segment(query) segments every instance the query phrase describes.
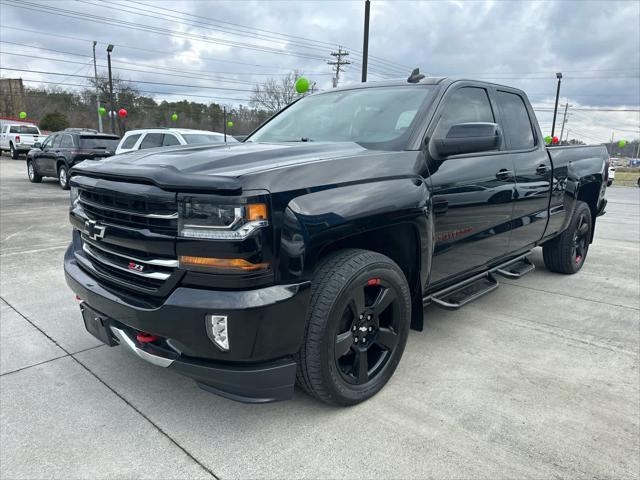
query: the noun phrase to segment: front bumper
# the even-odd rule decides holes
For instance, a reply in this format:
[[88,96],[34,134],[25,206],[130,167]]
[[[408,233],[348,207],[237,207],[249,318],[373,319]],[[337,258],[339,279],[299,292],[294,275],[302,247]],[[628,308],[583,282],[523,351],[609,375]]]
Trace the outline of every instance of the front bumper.
[[[264,402],[287,399],[292,397],[296,368],[293,356],[299,349],[303,338],[310,291],[308,283],[274,286],[255,290],[235,291],[219,291],[179,287],[160,303],[100,284],[80,267],[70,246],[65,255],[64,265],[67,284],[82,299],[81,307],[97,319],[106,336],[102,338],[87,325],[88,330],[107,344],[121,343],[138,356],[157,365],[168,367],[194,379],[200,387],[233,399],[250,402]],[[207,314],[227,315],[230,347],[228,353],[221,350],[211,342],[206,332],[205,318]],[[145,332],[161,337],[164,348],[137,342],[135,332]]]

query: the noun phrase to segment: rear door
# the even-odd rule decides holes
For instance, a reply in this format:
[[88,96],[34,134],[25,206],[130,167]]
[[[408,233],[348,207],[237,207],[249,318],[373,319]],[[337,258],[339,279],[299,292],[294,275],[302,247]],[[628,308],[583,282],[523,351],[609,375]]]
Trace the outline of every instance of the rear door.
[[531,119],[534,114],[525,99],[519,91],[498,87],[495,92],[495,99],[498,107],[499,121],[505,137],[505,149],[513,160],[515,176],[515,195],[513,219],[509,250],[514,251],[526,248],[542,238],[547,223],[552,173],[551,163],[542,140],[539,136]]
[[[430,179],[432,187],[435,230],[435,244],[431,275],[431,283],[450,279],[456,275],[482,268],[486,264],[508,253],[515,185],[511,156],[497,149],[496,151],[450,156],[446,160],[432,163],[430,167]],[[490,101],[488,88],[463,84],[459,87],[450,87],[434,116],[435,128],[430,128],[429,136],[444,137],[453,124],[471,122],[486,122],[497,123],[497,116]]]

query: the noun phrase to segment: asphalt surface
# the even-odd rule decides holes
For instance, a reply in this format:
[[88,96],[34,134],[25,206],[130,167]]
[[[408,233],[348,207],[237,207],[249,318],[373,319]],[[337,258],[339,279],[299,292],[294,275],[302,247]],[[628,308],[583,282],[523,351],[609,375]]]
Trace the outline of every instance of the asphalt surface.
[[609,188],[607,214],[599,219],[595,240],[583,270],[573,277],[553,274],[544,269],[539,249],[533,253],[536,271],[517,281],[501,279],[501,288],[456,312],[427,307],[425,332],[412,332],[398,371],[381,393],[362,405],[344,409],[330,408],[297,391],[292,401],[265,405],[244,405],[204,392],[190,380],[143,362],[122,349],[103,346],[84,330],[77,303],[64,281],[61,258],[71,234],[67,218],[68,195],[52,180],[30,185],[23,162],[0,158],[0,297],[0,477],[4,478],[342,478],[640,478],[640,280],[640,190],[636,188]]

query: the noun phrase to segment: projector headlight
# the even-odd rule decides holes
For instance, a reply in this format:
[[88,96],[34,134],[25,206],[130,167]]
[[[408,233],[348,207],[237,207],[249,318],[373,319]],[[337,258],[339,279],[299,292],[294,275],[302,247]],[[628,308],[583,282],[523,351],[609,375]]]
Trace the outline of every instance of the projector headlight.
[[205,196],[185,195],[179,197],[179,236],[186,238],[220,240],[243,240],[256,230],[263,227],[268,226],[267,204],[263,203],[247,203],[239,205],[222,204],[217,200]]

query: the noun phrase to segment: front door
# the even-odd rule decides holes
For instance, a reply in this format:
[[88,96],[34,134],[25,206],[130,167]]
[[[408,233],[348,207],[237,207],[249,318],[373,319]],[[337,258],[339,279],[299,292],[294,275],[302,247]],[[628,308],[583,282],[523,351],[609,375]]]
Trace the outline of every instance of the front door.
[[[515,192],[514,168],[511,156],[500,151],[492,151],[475,154],[456,155],[435,163],[430,168],[430,180],[432,189],[435,231],[435,244],[430,281],[431,285],[463,273],[469,273],[506,254],[509,249],[513,203]],[[487,89],[473,86],[463,86],[447,93],[436,113],[437,124],[431,136],[444,137],[451,126],[458,123],[477,122],[497,122]]]

